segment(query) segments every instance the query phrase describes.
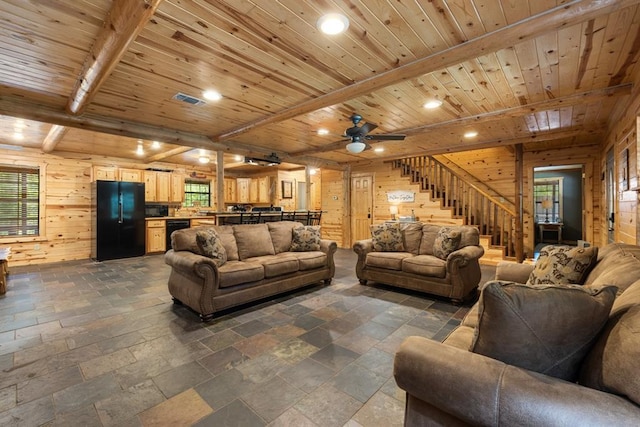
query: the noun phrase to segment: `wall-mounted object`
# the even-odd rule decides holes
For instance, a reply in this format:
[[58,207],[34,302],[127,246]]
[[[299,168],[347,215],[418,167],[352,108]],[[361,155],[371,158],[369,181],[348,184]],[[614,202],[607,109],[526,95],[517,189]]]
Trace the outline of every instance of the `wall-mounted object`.
[[623,149],[621,156],[622,172],[621,187],[622,191],[629,191],[629,149]]
[[410,191],[399,190],[387,192],[387,198],[388,202],[392,203],[415,202],[415,192]]
[[282,198],[285,199],[289,199],[293,198],[292,191],[293,186],[291,181],[284,181],[284,179],[281,183],[282,187]]

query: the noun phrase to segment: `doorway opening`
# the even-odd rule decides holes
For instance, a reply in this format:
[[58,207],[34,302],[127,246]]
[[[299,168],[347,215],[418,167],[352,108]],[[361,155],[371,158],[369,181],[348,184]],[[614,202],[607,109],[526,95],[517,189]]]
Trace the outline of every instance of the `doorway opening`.
[[584,182],[583,165],[562,165],[564,166],[542,167],[534,168],[533,203],[532,211],[535,225],[535,245],[537,253],[541,247],[547,244],[558,244],[577,245],[579,241],[584,240],[584,198],[583,194]]

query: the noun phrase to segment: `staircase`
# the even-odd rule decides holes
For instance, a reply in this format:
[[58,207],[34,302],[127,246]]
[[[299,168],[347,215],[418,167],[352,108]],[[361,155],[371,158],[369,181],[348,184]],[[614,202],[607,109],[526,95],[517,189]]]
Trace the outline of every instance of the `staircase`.
[[418,184],[421,192],[430,192],[431,199],[435,201],[439,200],[443,209],[450,209],[452,213],[452,218],[462,219],[465,225],[472,225],[478,228],[481,236],[481,240],[485,240],[487,260],[515,259],[515,213],[513,209],[480,187],[463,179],[446,166],[430,156],[417,156],[392,161],[393,168],[401,170],[402,176],[409,177],[412,184]]

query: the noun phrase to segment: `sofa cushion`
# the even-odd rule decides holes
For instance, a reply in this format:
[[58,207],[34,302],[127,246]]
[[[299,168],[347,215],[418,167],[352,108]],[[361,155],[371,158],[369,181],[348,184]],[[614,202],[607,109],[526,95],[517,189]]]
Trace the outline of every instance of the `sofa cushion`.
[[220,278],[219,283],[220,288],[225,288],[241,284],[259,281],[264,279],[264,269],[263,264],[240,261],[229,261],[218,269]]
[[402,261],[402,271],[420,275],[441,278],[446,278],[446,261],[443,260],[432,255],[416,255],[418,256],[404,258]]
[[235,260],[239,260],[238,249],[233,229],[233,226],[228,225],[226,226],[214,226],[213,228],[218,234],[221,240],[227,254],[227,260],[230,261]]
[[532,286],[511,282],[491,281],[483,288],[479,302],[479,318],[470,350],[512,365],[571,381],[576,379],[580,363],[606,322],[616,294],[616,287],[586,288],[576,285],[546,285]]
[[640,405],[640,279],[634,283],[623,293],[615,301],[608,321],[596,342],[582,364],[579,383],[589,387],[625,396]]
[[292,231],[294,227],[300,226],[300,223],[289,221],[279,221],[275,222],[271,222],[267,223],[275,253],[277,254],[290,251],[293,233]]
[[428,224],[423,224],[422,231],[422,237],[420,245],[419,254],[422,255],[433,255],[433,248],[436,237],[442,226],[438,225]]
[[214,263],[219,267],[227,261],[227,256],[226,251],[218,234],[213,228],[204,228],[206,229],[196,231],[196,240],[199,250],[203,255],[213,259]]
[[321,251],[310,251],[308,252],[292,252],[291,254],[298,259],[299,266],[299,270],[302,271],[310,270],[318,268],[322,268],[327,266],[327,254]]
[[320,250],[320,243],[321,239],[320,230],[320,226],[311,226],[298,226],[293,229],[291,248],[290,250],[294,252],[315,251]]
[[448,227],[442,227],[438,232],[433,247],[433,255],[444,260],[459,247],[462,235],[460,230]]
[[423,224],[419,222],[401,222],[400,227],[403,238],[404,250],[418,256],[420,250],[420,246],[422,238],[422,232]]
[[590,271],[594,266],[597,260],[598,248],[594,247],[583,248],[567,246],[558,246],[550,245],[542,248],[538,259],[533,270],[530,275],[527,284],[532,285],[555,284],[573,284],[582,285]]
[[397,222],[388,222],[379,224],[371,225],[370,228],[373,244],[374,251],[387,252],[405,252],[403,238],[400,228],[400,224]]
[[298,259],[286,253],[284,254],[256,257],[247,259],[246,262],[258,263],[262,264],[264,268],[264,278],[271,278],[291,273],[298,271],[299,267]]
[[597,263],[588,276],[584,283],[587,286],[613,285],[618,287],[620,293],[626,289],[633,283],[640,278],[640,262],[638,250],[638,246],[618,243],[607,245],[599,250]]
[[264,224],[246,224],[233,226],[233,229],[238,249],[239,259],[244,260],[254,257],[266,255],[274,255],[275,253],[268,227],[266,223]]
[[373,267],[393,270],[402,271],[403,259],[415,256],[407,252],[376,252],[375,251],[367,253],[365,263],[367,267]]

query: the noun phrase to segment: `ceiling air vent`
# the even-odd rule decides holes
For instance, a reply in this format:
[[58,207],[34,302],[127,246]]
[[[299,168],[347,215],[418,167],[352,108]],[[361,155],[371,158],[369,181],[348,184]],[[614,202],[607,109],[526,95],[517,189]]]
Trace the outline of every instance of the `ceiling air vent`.
[[207,104],[204,100],[188,95],[182,93],[178,93],[172,98],[193,105],[198,105],[196,106]]

